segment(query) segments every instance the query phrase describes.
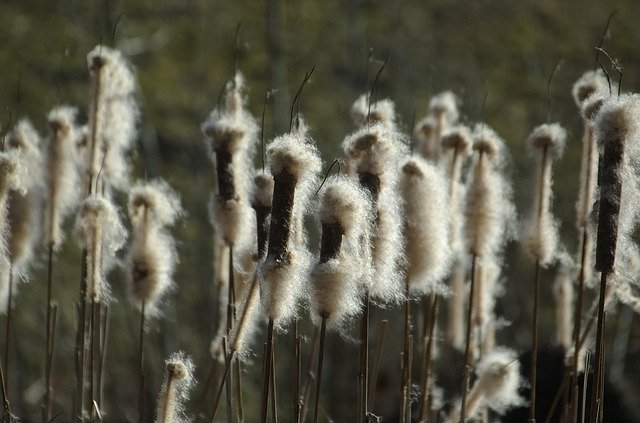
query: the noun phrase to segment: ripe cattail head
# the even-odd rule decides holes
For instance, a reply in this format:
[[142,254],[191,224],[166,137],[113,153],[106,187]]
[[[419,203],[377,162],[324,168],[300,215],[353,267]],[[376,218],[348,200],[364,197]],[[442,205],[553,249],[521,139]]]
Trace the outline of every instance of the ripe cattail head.
[[27,193],[23,194],[13,191],[9,193],[8,204],[9,233],[7,245],[7,250],[14,269],[20,273],[32,258],[34,246],[39,235],[41,207],[41,179],[42,159],[39,147],[40,137],[28,120],[21,120],[8,137],[7,142],[8,149],[18,151],[26,168],[24,184]]
[[458,118],[459,113],[458,110],[458,100],[454,94],[450,91],[445,91],[435,96],[430,100],[429,107],[430,114],[437,120],[441,120],[445,125],[440,129],[444,130],[447,127],[455,122]]
[[273,191],[274,185],[273,176],[269,173],[265,171],[259,171],[254,178],[254,182],[251,203],[256,215],[257,245],[258,259],[262,258],[266,252],[269,229],[269,218],[271,211],[271,206],[273,198]]
[[159,180],[148,183],[137,182],[131,191],[129,197],[129,213],[133,226],[133,240],[128,256],[130,271],[131,293],[134,300],[139,306],[145,305],[145,312],[155,313],[157,309],[157,304],[163,294],[171,288],[172,284],[171,277],[177,261],[177,256],[173,239],[166,231],[165,226],[172,224],[182,212],[178,195],[163,181]]
[[449,242],[450,222],[450,206],[447,194],[447,182],[441,171],[418,156],[412,156],[402,163],[399,184],[399,189],[403,202],[405,225],[405,246],[407,265],[407,275],[409,282],[409,289],[412,294],[422,295],[433,292],[441,294],[447,291],[442,282],[449,272],[451,260],[451,251]]
[[598,93],[590,96],[582,103],[581,112],[582,117],[589,122],[592,123],[598,114],[606,98],[605,96]]
[[[136,136],[136,125],[139,115],[138,107],[134,97],[136,85],[133,69],[120,51],[99,44],[87,56],[87,61],[92,81],[91,97],[89,115],[89,156],[87,172],[88,176],[95,179],[100,172],[100,187],[122,189],[128,185],[129,165],[126,157]],[[94,189],[98,188],[95,181],[88,181],[95,185]]]
[[10,150],[6,151],[0,152],[0,197],[4,197],[3,202],[6,202],[6,195],[11,191],[16,191],[22,194],[26,193],[27,188],[26,184],[28,171],[24,158],[18,150]]
[[551,214],[550,205],[552,198],[552,187],[551,164],[554,157],[560,157],[565,144],[566,132],[559,124],[544,124],[535,128],[528,138],[527,143],[539,158],[539,167],[533,207],[525,226],[525,244],[530,254],[544,266],[553,261],[557,252],[558,234],[558,224]]
[[444,131],[442,135],[441,145],[444,150],[452,150],[464,157],[470,154],[472,145],[472,137],[470,129],[463,125],[456,125]]
[[482,402],[486,407],[490,408],[500,414],[502,414],[510,408],[524,404],[524,400],[519,396],[518,391],[523,383],[520,376],[520,366],[514,351],[506,349],[496,349],[485,356],[478,364],[476,373],[478,377],[473,389],[478,389],[482,396]]
[[362,287],[370,283],[372,272],[369,246],[366,241],[370,236],[371,213],[368,195],[354,177],[345,176],[335,176],[328,179],[322,188],[320,200],[319,219],[322,229],[322,234],[319,261],[311,272],[310,303],[313,318],[317,323],[323,316],[331,327],[339,327],[348,319],[360,312]]
[[572,88],[572,94],[575,102],[578,107],[581,108],[585,100],[589,98],[593,94],[606,92],[607,88],[607,81],[604,74],[600,69],[596,71],[587,71],[575,82]]
[[512,237],[511,229],[515,218],[515,210],[511,200],[511,188],[502,175],[502,169],[505,152],[504,144],[494,131],[484,124],[480,124],[475,126],[473,149],[475,153],[472,178],[468,188],[465,211],[466,221],[466,231],[470,253],[480,256],[485,256],[498,254],[507,238]]
[[84,200],[80,208],[76,219],[75,230],[76,237],[81,247],[87,251],[86,259],[87,271],[87,299],[98,302],[106,302],[109,298],[109,288],[105,277],[115,264],[116,253],[123,247],[126,240],[126,231],[120,220],[119,214],[112,202],[104,197],[93,195]]
[[62,106],[54,109],[48,114],[49,133],[44,142],[45,204],[45,231],[44,242],[46,246],[50,245],[57,249],[63,241],[63,236],[61,229],[64,220],[78,206],[80,190],[78,189],[79,175],[75,160],[75,145],[78,135],[78,131],[75,124],[76,109],[68,106]]
[[369,94],[362,94],[351,107],[351,116],[355,124],[360,128],[364,127],[368,124],[379,123],[386,125],[393,125],[395,121],[395,105],[391,100],[385,99],[370,103],[370,98]]
[[432,159],[437,156],[439,149],[437,137],[437,121],[433,116],[427,115],[415,125],[413,132],[414,136],[418,141],[420,153],[427,158]]
[[195,383],[193,375],[195,368],[191,359],[182,352],[172,354],[166,362],[164,381],[159,396],[155,422],[158,423],[186,423],[190,421],[185,412],[184,405],[188,398],[189,392]]
[[274,181],[269,237],[266,257],[259,267],[260,291],[263,310],[280,327],[287,323],[297,312],[297,305],[312,260],[310,254],[302,244],[296,240],[296,224],[301,221],[309,207],[309,201],[314,188],[318,183],[318,176],[321,169],[321,161],[319,153],[312,140],[296,132],[291,132],[274,139],[267,148],[267,162]]
[[638,141],[640,133],[640,95],[623,95],[618,98],[611,98],[605,101],[596,118],[595,127],[597,142],[603,151],[599,179],[598,224],[595,268],[600,271],[611,273],[614,268],[617,244],[627,241],[638,212],[637,187],[633,179],[623,182],[623,178],[631,173],[630,164],[638,152]]
[[407,150],[403,137],[395,127],[376,124],[358,131],[348,136],[343,142],[343,148],[350,164],[350,171],[358,175],[360,184],[369,192],[373,206],[374,224],[372,230],[372,259],[374,266],[374,276],[370,290],[371,298],[384,302],[398,302],[404,297],[404,280],[401,269],[404,258],[401,207],[397,192],[397,181],[400,163]]

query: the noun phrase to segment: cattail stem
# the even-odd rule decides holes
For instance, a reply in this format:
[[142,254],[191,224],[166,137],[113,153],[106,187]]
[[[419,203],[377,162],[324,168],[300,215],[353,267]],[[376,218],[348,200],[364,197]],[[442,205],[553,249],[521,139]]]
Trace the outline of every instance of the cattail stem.
[[275,353],[275,345],[273,345],[271,350],[270,361],[270,377],[271,381],[270,385],[271,393],[271,405],[272,419],[272,423],[278,423],[277,402],[277,387],[276,376]]
[[423,377],[422,386],[422,399],[420,411],[419,421],[425,421],[426,417],[431,413],[431,384],[432,361],[434,338],[436,324],[438,301],[438,297],[435,292],[432,292],[429,299],[430,305],[430,312],[427,344],[424,353]]
[[361,323],[360,356],[360,370],[359,374],[360,384],[360,408],[361,406],[359,422],[366,423],[368,418],[368,377],[369,359],[368,355],[369,331],[369,323],[370,303],[369,292],[365,292],[363,312]]
[[470,382],[471,372],[471,363],[472,359],[471,354],[471,338],[472,324],[475,290],[476,268],[477,254],[472,254],[471,276],[469,298],[469,305],[467,319],[467,323],[465,347],[465,365],[463,382],[461,407],[460,416],[460,423],[465,423],[466,416],[467,400]]
[[409,291],[409,282],[407,277],[405,285],[405,296],[404,331],[403,372],[402,397],[401,410],[401,419],[404,422],[411,420],[406,420],[407,413],[410,417],[410,397],[411,375],[411,370],[409,362],[410,348],[409,339],[411,335],[411,313]]
[[51,315],[51,320],[50,325],[47,329],[48,335],[50,334],[50,340],[47,346],[47,360],[45,364],[46,392],[45,405],[43,409],[43,419],[48,423],[51,419],[53,400],[53,389],[52,385],[53,361],[53,356],[55,351],[55,347],[57,339],[58,317],[58,309],[57,305],[53,304],[50,311]]
[[3,399],[3,421],[10,421],[11,414],[9,400],[7,395],[7,391],[2,363],[0,361],[0,386]]
[[138,402],[138,407],[139,423],[144,423],[144,408],[145,386],[144,357],[144,330],[146,310],[146,304],[144,300],[142,302],[140,317],[139,340],[139,379]]
[[236,381],[237,379],[236,388],[237,408],[236,413],[238,422],[244,422],[243,398],[242,389],[242,381],[241,377],[242,371],[242,366],[241,362],[237,359],[235,359]]
[[102,307],[101,318],[102,322],[100,336],[100,342],[99,361],[97,385],[98,392],[97,393],[97,398],[98,406],[101,407],[103,402],[104,392],[104,376],[106,364],[106,357],[108,344],[110,323],[110,316],[109,307],[105,305]]
[[298,334],[299,327],[297,318],[293,326],[293,340],[295,363],[294,361],[293,384],[293,392],[292,405],[293,423],[298,422],[300,411],[300,383],[301,361],[300,348],[301,350],[301,338]]
[[201,395],[197,402],[196,410],[191,417],[191,422],[194,423],[199,420],[200,420],[202,411],[204,406],[204,403],[212,383],[216,380],[216,376],[218,368],[218,361],[214,359],[211,362],[206,382],[203,390]]
[[602,405],[604,394],[604,369],[605,353],[604,348],[605,302],[608,272],[602,270],[601,277],[598,310],[597,332],[596,339],[596,350],[594,366],[594,376],[593,381],[591,410],[590,417],[590,422],[595,423],[602,421]]
[[[227,423],[232,423],[234,418],[232,386],[232,377],[229,377],[226,382],[226,392],[225,390],[226,398],[226,408],[227,406],[226,415]],[[223,345],[223,349],[225,357],[225,366],[230,369],[233,367],[234,360],[228,356],[228,347],[227,342],[228,338],[225,336],[222,341]]]
[[10,361],[11,335],[13,308],[13,269],[12,262],[9,261],[8,271],[9,273],[9,286],[7,304],[7,314],[5,324],[5,347],[4,362],[6,389],[7,396],[9,394],[10,376],[9,365]]
[[378,339],[376,351],[375,350],[373,361],[373,366],[370,379],[369,393],[368,404],[370,409],[373,410],[378,378],[379,370],[381,366],[387,332],[389,320],[382,320],[380,326],[378,334]]
[[83,247],[81,263],[81,270],[79,294],[79,299],[77,307],[77,311],[78,321],[76,331],[75,360],[76,360],[76,398],[75,396],[76,417],[80,422],[84,417],[86,408],[85,399],[85,387],[86,330],[87,321],[86,316],[86,299],[87,283],[86,279],[87,273],[87,249]]
[[536,399],[537,377],[537,359],[538,337],[538,320],[539,302],[540,280],[539,276],[540,270],[540,263],[537,259],[535,263],[534,280],[534,297],[532,330],[531,359],[531,371],[530,375],[531,385],[529,423],[535,423],[536,419]]
[[[221,397],[223,389],[227,380],[231,366],[229,365],[235,356],[235,351],[231,350],[228,357],[225,357],[225,368],[218,388],[215,395],[213,405],[213,410],[212,414],[211,423],[214,422]],[[198,416],[197,414],[194,420],[197,420]],[[223,337],[223,341],[227,342]],[[226,356],[226,349],[225,354]]]
[[321,326],[320,331],[320,339],[319,346],[318,361],[316,383],[316,388],[314,410],[314,423],[318,422],[321,385],[322,370],[323,366],[324,345],[325,341],[326,325],[326,317],[322,316]]
[[266,423],[268,406],[270,378],[271,372],[271,359],[270,359],[273,346],[273,336],[274,322],[273,318],[269,318],[267,330],[267,347],[263,357],[264,363],[264,371],[262,383],[261,412],[261,422]]
[[53,247],[53,244],[49,243],[48,248],[47,275],[47,305],[46,328],[46,339],[45,350],[46,354],[45,361],[45,388],[44,411],[44,421],[48,422],[51,417],[52,388],[51,383],[51,368],[50,368],[52,361],[52,321],[51,323],[53,305],[52,298]]
[[311,353],[307,366],[307,375],[304,386],[302,395],[300,416],[299,421],[302,422],[306,421],[306,417],[308,408],[307,406],[311,390],[312,383],[314,379],[314,374],[313,365],[316,359],[317,344],[319,343],[320,328],[316,326],[313,336],[310,348]]

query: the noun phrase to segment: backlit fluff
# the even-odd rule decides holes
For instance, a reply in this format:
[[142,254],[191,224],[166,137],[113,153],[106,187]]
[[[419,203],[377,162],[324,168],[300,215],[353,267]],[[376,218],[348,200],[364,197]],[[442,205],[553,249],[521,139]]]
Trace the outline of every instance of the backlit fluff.
[[560,157],[564,147],[566,136],[565,130],[558,124],[544,124],[535,128],[528,138],[527,143],[538,157],[537,179],[533,205],[525,225],[525,245],[529,253],[544,267],[554,260],[556,254],[558,241],[558,224],[551,213],[552,189],[552,163],[554,158]]
[[76,109],[68,106],[61,106],[52,110],[48,116],[49,133],[44,142],[45,204],[45,227],[44,242],[46,246],[52,245],[57,250],[63,241],[62,225],[64,221],[75,209],[78,205],[81,190],[79,186],[80,180],[75,161],[75,145],[78,135],[78,131],[75,124]]
[[420,153],[426,158],[434,161],[438,156],[441,147],[438,145],[437,132],[437,121],[433,116],[428,115],[421,120],[418,121],[413,129],[413,134],[417,141]]
[[81,205],[75,222],[75,234],[79,244],[87,251],[86,263],[87,267],[87,296],[90,301],[103,302],[109,300],[109,288],[106,280],[106,276],[115,263],[116,254],[124,245],[126,238],[126,231],[120,220],[118,212],[114,205],[107,198],[91,195]]
[[257,140],[258,127],[253,117],[244,107],[243,93],[244,89],[244,78],[238,72],[233,81],[228,82],[225,106],[214,110],[202,125],[202,129],[210,156],[216,168],[218,191],[211,199],[211,214],[212,222],[217,231],[228,244],[233,246],[234,252],[238,253],[251,247],[254,234],[253,215],[250,204],[252,168],[251,163]]
[[557,344],[562,346],[567,352],[572,346],[573,310],[573,286],[572,277],[574,273],[574,265],[568,259],[561,263],[556,275],[553,286],[553,292],[555,303],[555,326],[556,330],[555,335],[555,340]]
[[608,84],[603,72],[599,69],[596,71],[587,71],[575,82],[572,88],[572,95],[577,106],[581,107],[585,100],[595,93],[604,93],[608,88]]
[[[525,404],[524,399],[519,396],[518,391],[522,384],[520,373],[520,365],[513,351],[501,348],[497,349],[483,357],[476,367],[477,379],[468,395],[466,416],[471,417],[479,414],[484,410],[489,408],[499,414],[503,414],[511,408]],[[459,421],[458,415],[450,417],[449,422],[455,422]]]
[[[476,342],[472,342],[475,350],[475,354],[479,353],[483,355],[493,350],[495,341],[494,333],[496,316],[494,311],[496,300],[502,288],[499,283],[501,272],[500,266],[498,260],[494,257],[489,257],[478,260],[476,271],[476,281],[474,308],[472,316],[473,332]],[[480,352],[474,347],[480,345]]]
[[602,151],[598,207],[598,219],[596,261],[596,270],[610,272],[614,271],[616,250],[624,250],[624,246],[629,240],[636,223],[638,215],[638,190],[637,179],[633,167],[634,161],[638,154],[640,130],[640,95],[625,95],[613,97],[605,101],[595,120],[596,139]]
[[24,157],[18,150],[13,149],[0,152],[0,255],[9,257],[9,249],[8,242],[10,235],[9,208],[10,195],[25,195],[27,187],[26,185],[28,172]]
[[504,159],[505,149],[503,142],[488,126],[481,124],[474,129],[474,158],[472,176],[467,193],[465,213],[466,219],[466,232],[468,239],[468,248],[473,255],[485,256],[498,254],[501,250],[505,240],[514,234],[510,231],[515,217],[515,210],[511,201],[511,188],[502,175],[502,163]]
[[165,364],[165,375],[159,396],[155,422],[158,423],[186,423],[191,420],[185,414],[184,406],[188,399],[189,392],[195,383],[193,374],[195,370],[192,360],[183,352],[172,354]]
[[[89,129],[88,166],[86,172],[94,191],[114,188],[119,189],[125,188],[128,182],[129,166],[126,156],[131,148],[136,132],[136,124],[139,112],[134,96],[136,84],[132,68],[120,51],[99,44],[86,56],[92,82],[89,112]],[[101,180],[97,182],[98,172]]]
[[21,273],[32,258],[34,246],[40,234],[41,196],[41,180],[42,158],[40,150],[40,139],[39,135],[28,120],[21,120],[7,138],[7,147],[18,152],[22,158],[27,171],[24,176],[24,186],[26,190],[25,194],[13,191],[9,193],[8,208],[9,228],[8,245],[8,252],[14,270]]
[[450,220],[451,210],[447,194],[447,182],[441,171],[418,156],[412,156],[402,163],[399,184],[399,189],[403,202],[405,222],[405,246],[407,265],[407,274],[410,293],[418,295],[422,295],[433,292],[441,294],[446,293],[446,288],[442,281],[449,273],[451,260],[450,229]]
[[370,235],[371,213],[369,200],[366,193],[354,177],[346,176],[333,176],[324,183],[321,193],[318,217],[323,230],[322,237],[320,259],[311,272],[310,297],[309,302],[313,319],[317,324],[323,316],[330,327],[339,327],[351,317],[355,316],[360,310],[362,302],[362,287],[369,283],[372,273],[369,246],[366,241]]
[[129,214],[133,227],[133,238],[128,257],[131,294],[135,302],[140,306],[144,304],[146,312],[154,313],[157,309],[157,304],[161,297],[172,285],[172,274],[177,262],[177,256],[174,242],[166,227],[174,223],[182,211],[180,205],[179,197],[163,180],[158,180],[150,182],[137,182],[130,192],[128,206]]
[[[360,128],[364,127],[368,123],[370,124],[379,122],[383,124],[393,125],[395,120],[395,105],[391,100],[385,99],[373,102],[370,103],[370,98],[368,94],[363,94],[355,101],[351,108],[351,116],[355,124]],[[367,115],[369,119],[367,123]]]
[[297,307],[312,261],[311,255],[303,244],[297,243],[296,224],[308,211],[311,196],[319,182],[319,173],[321,169],[321,160],[317,149],[310,138],[302,136],[298,133],[294,132],[277,137],[267,147],[267,163],[274,180],[273,197],[267,255],[258,268],[262,308],[266,316],[273,320],[278,327],[284,326],[297,312]]
[[401,204],[397,194],[397,183],[400,163],[407,150],[401,135],[395,128],[377,124],[351,134],[343,142],[343,148],[348,160],[352,163],[351,172],[357,174],[361,185],[367,190],[373,203],[373,216],[374,222],[371,239],[374,274],[372,284],[369,289],[372,299],[382,302],[398,302],[404,298],[404,278],[401,271],[404,259],[403,248]]

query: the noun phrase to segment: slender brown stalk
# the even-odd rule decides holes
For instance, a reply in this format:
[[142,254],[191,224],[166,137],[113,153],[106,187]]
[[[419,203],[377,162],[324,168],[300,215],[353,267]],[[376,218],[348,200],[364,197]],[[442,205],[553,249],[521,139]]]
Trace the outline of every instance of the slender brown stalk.
[[138,403],[138,407],[139,423],[144,423],[144,407],[145,385],[144,358],[144,330],[146,310],[146,305],[144,300],[142,302],[140,317],[139,340],[139,380]]
[[381,366],[388,326],[388,320],[382,320],[380,326],[378,334],[378,339],[376,351],[375,350],[373,361],[373,366],[370,379],[369,393],[368,404],[370,409],[373,410],[379,371]]
[[575,422],[577,418],[578,408],[579,379],[578,376],[578,363],[581,347],[580,337],[581,331],[582,312],[584,297],[584,286],[586,270],[585,265],[587,258],[587,250],[588,234],[585,226],[583,227],[582,234],[581,259],[578,281],[578,291],[574,314],[574,348],[572,362],[572,377],[574,382],[571,390],[572,416],[571,421]]
[[2,364],[0,361],[0,386],[3,399],[3,417],[2,421],[10,421],[11,415],[9,400],[8,399],[4,373]]
[[365,293],[363,312],[361,324],[360,355],[360,370],[359,374],[360,384],[360,414],[359,421],[362,423],[366,423],[368,416],[368,376],[369,360],[368,356],[369,330],[369,323],[370,303],[369,292]]
[[7,314],[5,324],[5,347],[4,362],[6,389],[7,396],[9,395],[10,377],[10,371],[9,366],[10,360],[11,334],[13,310],[13,267],[11,261],[9,261],[8,271],[9,273],[9,287],[7,303]]
[[77,304],[77,318],[75,355],[76,387],[76,395],[74,399],[75,416],[78,421],[82,421],[85,411],[85,391],[84,387],[85,377],[85,337],[86,331],[85,327],[87,323],[86,314],[86,283],[87,265],[86,267],[87,251],[84,247],[82,253],[81,265],[79,295],[79,300]]
[[[229,365],[235,356],[235,351],[231,350],[228,357],[225,357],[225,368],[218,388],[215,395],[213,405],[213,410],[211,419],[211,423],[215,422],[215,419],[222,394],[223,388],[225,387],[231,366]],[[197,414],[194,419],[197,420],[198,416]],[[225,338],[222,339],[226,342]]]
[[324,348],[326,328],[326,317],[322,316],[321,326],[320,333],[320,338],[318,358],[317,374],[316,383],[315,401],[314,408],[314,423],[318,423],[319,410],[322,372],[323,362]]
[[540,279],[539,281],[540,265],[539,259],[535,261],[534,281],[534,295],[533,318],[531,353],[531,371],[530,376],[531,386],[530,405],[529,422],[535,423],[536,419],[536,400],[537,378],[537,359],[538,337],[538,321],[539,301]]
[[102,322],[100,334],[100,341],[99,362],[98,375],[97,390],[98,388],[97,399],[98,405],[101,409],[103,403],[104,393],[104,376],[106,364],[106,357],[108,344],[110,323],[110,308],[106,305],[102,307],[101,318]]
[[270,358],[272,354],[274,321],[272,318],[269,318],[267,332],[267,348],[263,357],[264,363],[264,372],[262,382],[261,412],[261,422],[266,423],[267,419],[268,402],[269,394],[269,389],[271,370],[271,362]]
[[593,380],[594,386],[592,390],[592,397],[590,418],[590,422],[595,423],[602,421],[602,405],[604,393],[604,363],[605,359],[604,342],[604,337],[605,315],[604,311],[608,271],[602,271],[601,276],[598,310],[597,332],[596,339],[596,349],[594,365],[594,376]]
[[237,380],[236,387],[237,408],[236,411],[237,421],[242,423],[244,420],[243,397],[242,390],[242,378],[241,380],[242,366],[240,361],[236,357],[235,361],[236,379]]
[[270,361],[270,377],[271,381],[270,385],[271,393],[271,403],[272,423],[278,423],[277,402],[277,387],[276,376],[275,353],[275,345],[273,345],[271,350]]
[[469,306],[468,310],[465,349],[465,365],[462,392],[462,397],[460,415],[460,423],[465,423],[467,399],[469,389],[471,373],[471,339],[472,323],[475,291],[476,265],[477,258],[476,254],[472,254],[471,279],[469,297]]
[[46,422],[50,421],[51,415],[52,392],[51,379],[52,368],[51,370],[52,360],[52,321],[51,322],[53,305],[52,296],[52,284],[53,262],[53,245],[51,242],[48,246],[47,277],[47,309],[46,324],[45,367],[45,387],[44,410],[43,420]]
[[407,413],[411,414],[409,410],[411,375],[411,370],[409,362],[410,348],[409,339],[411,335],[411,314],[409,291],[409,282],[407,278],[405,285],[405,293],[406,297],[405,299],[404,328],[404,340],[403,363],[402,403],[401,404],[401,418],[403,422],[410,421],[410,419],[406,420]]
[[292,407],[293,423],[298,422],[300,411],[300,384],[301,362],[301,338],[298,334],[298,322],[296,318],[294,322],[293,334],[294,348],[293,352],[295,357],[293,377],[293,390]]
[[[229,377],[226,382],[226,403],[227,411],[226,415],[227,423],[232,423],[234,418],[232,386],[232,377]],[[228,354],[227,337],[225,336],[222,341],[223,343],[223,349],[225,356],[225,367],[231,369],[233,365],[234,360],[230,358]]]
[[308,408],[307,405],[309,401],[310,392],[311,392],[312,383],[315,378],[313,367],[316,357],[317,345],[319,341],[320,331],[320,327],[315,328],[310,348],[311,353],[307,365],[307,376],[304,385],[301,403],[301,409],[299,419],[302,422],[306,421],[306,417]]
[[51,327],[46,330],[51,334],[50,342],[47,346],[47,361],[45,364],[45,371],[47,384],[46,386],[49,396],[45,400],[45,405],[43,409],[43,421],[49,422],[51,419],[53,400],[52,378],[53,360],[57,338],[58,318],[58,307],[54,304],[51,311]]
[[411,423],[412,421],[411,396],[411,371],[413,364],[413,336],[411,333],[408,338],[408,353],[406,361],[407,365],[407,372],[408,376],[407,381],[407,399],[405,413],[405,421]]
[[423,376],[423,380],[421,385],[422,389],[422,401],[420,411],[419,421],[425,421],[427,415],[431,413],[431,389],[430,385],[431,381],[433,347],[438,305],[438,298],[435,292],[432,292],[430,296],[430,310],[431,314],[429,318],[428,339],[424,353]]

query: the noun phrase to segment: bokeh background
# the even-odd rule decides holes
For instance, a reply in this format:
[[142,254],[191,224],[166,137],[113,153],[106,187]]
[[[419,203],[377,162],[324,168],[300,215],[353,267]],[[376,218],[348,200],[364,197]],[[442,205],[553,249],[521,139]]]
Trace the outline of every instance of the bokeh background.
[[[327,165],[341,155],[339,143],[354,127],[348,114],[351,104],[367,87],[366,64],[371,47],[375,59],[368,73],[370,81],[383,60],[389,60],[379,82],[379,96],[395,100],[401,126],[407,130],[426,113],[430,96],[449,88],[461,99],[462,121],[473,122],[484,119],[506,139],[512,157],[509,171],[519,212],[526,211],[530,204],[534,162],[527,154],[523,140],[534,126],[548,120],[547,82],[557,63],[561,63],[550,86],[551,118],[567,127],[569,136],[565,154],[555,170],[555,212],[560,219],[563,244],[572,255],[578,247],[573,206],[577,196],[581,122],[570,93],[573,82],[586,70],[595,68],[595,46],[599,45],[610,13],[617,9],[603,47],[620,62],[624,71],[623,90],[637,91],[640,72],[640,8],[635,0],[602,1],[500,0],[461,1],[285,0],[208,1],[202,0],[47,0],[3,0],[0,4],[0,122],[3,127],[20,117],[29,117],[44,135],[46,113],[57,104],[76,104],[86,120],[88,97],[87,53],[99,42],[120,48],[137,70],[142,117],[134,153],[135,177],[163,177],[180,193],[187,215],[175,231],[181,260],[175,276],[177,289],[167,298],[162,317],[150,322],[148,340],[149,401],[153,402],[161,382],[164,359],[173,351],[184,350],[196,361],[198,381],[204,381],[209,364],[208,346],[216,327],[217,315],[212,258],[212,230],[207,219],[207,202],[214,185],[214,173],[202,140],[200,124],[213,108],[221,88],[233,73],[236,25],[241,21],[236,63],[247,79],[250,109],[259,117],[266,91],[278,89],[267,111],[266,134],[268,139],[288,129],[290,102],[305,73],[315,64],[315,72],[303,95],[302,108]],[[9,386],[14,410],[28,421],[38,420],[43,362],[45,303],[44,254],[43,249],[27,283],[21,285],[16,301],[15,330]],[[112,305],[106,381],[107,421],[135,421],[136,414],[137,313],[127,298],[124,273],[117,271],[110,277],[117,302]],[[70,236],[56,262],[55,291],[62,313],[56,357],[56,410],[65,412],[58,419],[68,422],[73,385],[73,308],[79,281],[80,251]],[[529,341],[533,265],[517,243],[512,243],[505,254],[505,293],[497,305],[497,314],[511,323],[498,333],[498,342],[523,352]],[[356,405],[357,344],[333,334],[328,337],[325,373],[327,413],[340,421],[350,421]],[[372,339],[382,317],[391,320],[376,411],[390,417],[399,399],[400,310],[373,311]],[[627,338],[622,361],[631,377],[638,372],[640,339],[636,316],[622,309],[611,321],[611,332]],[[291,338],[282,334],[277,353],[281,388],[280,411],[289,415]],[[255,421],[258,400],[261,346],[252,365],[246,367],[244,384],[247,421]],[[552,344],[553,310],[551,283],[555,268],[543,273],[541,339]],[[309,341],[314,330],[306,320],[301,329]],[[619,77],[603,58],[615,81]],[[628,388],[637,394],[637,381]],[[198,397],[202,382],[193,395]]]

